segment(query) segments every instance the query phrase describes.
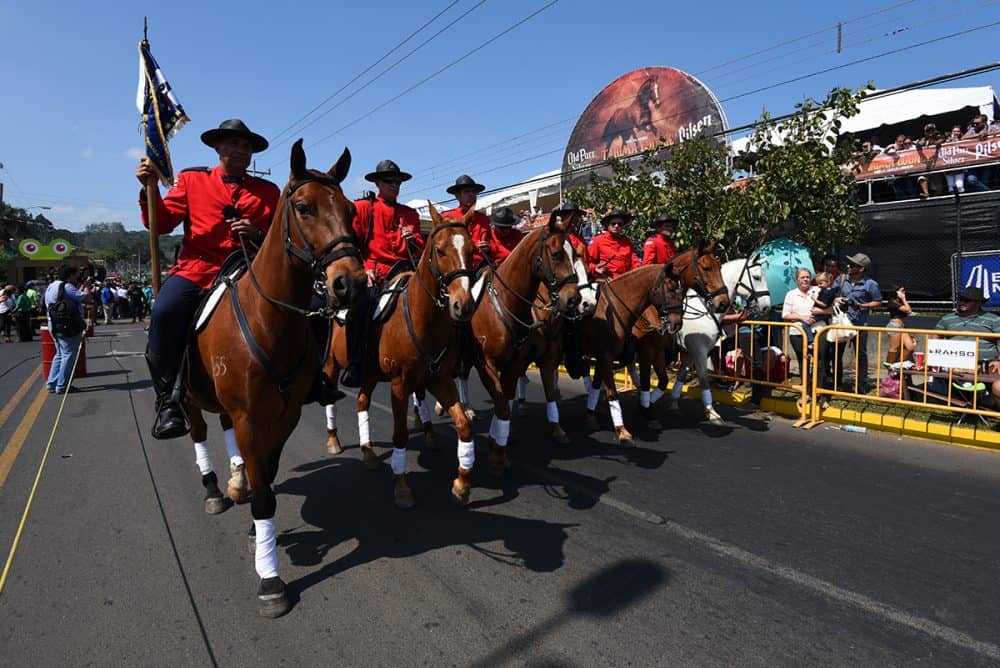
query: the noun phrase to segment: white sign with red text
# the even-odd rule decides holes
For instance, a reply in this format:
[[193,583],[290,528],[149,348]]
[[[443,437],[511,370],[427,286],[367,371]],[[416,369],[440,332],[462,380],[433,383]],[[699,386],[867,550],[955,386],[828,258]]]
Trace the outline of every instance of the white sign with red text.
[[927,355],[926,364],[933,367],[947,368],[971,371],[975,369],[977,341],[942,339],[929,339],[927,343]]

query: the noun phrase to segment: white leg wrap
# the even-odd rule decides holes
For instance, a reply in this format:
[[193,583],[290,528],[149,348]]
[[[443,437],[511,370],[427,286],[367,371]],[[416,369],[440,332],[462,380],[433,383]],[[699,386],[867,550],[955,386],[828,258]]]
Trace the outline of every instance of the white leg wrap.
[[514,400],[512,399],[508,401],[508,409],[511,414],[513,412],[514,404]]
[[523,376],[518,378],[516,388],[516,398],[521,401],[525,400],[526,396],[526,387],[528,380],[526,377]]
[[196,463],[202,475],[205,475],[213,471],[209,450],[206,442],[196,442],[194,446],[196,457]]
[[416,404],[419,416],[422,423],[427,423],[431,421],[431,415],[430,410],[428,407],[426,397],[425,400]]
[[587,406],[587,411],[595,411],[598,401],[600,397],[600,389],[598,386],[597,388],[593,388],[588,391]]
[[616,428],[624,426],[621,407],[619,400],[609,400],[609,408],[613,424]]
[[369,415],[368,411],[359,411],[357,414],[358,423],[359,443],[362,444],[369,444],[371,441],[369,427]]
[[658,388],[656,388],[651,391],[650,398],[651,403],[656,403],[664,395],[664,391]]
[[419,407],[422,403],[414,392],[411,396],[412,402],[414,407]]
[[546,407],[546,411],[548,422],[553,423],[559,423],[559,411],[557,402],[551,401],[553,402],[547,402]]
[[465,469],[471,470],[474,466],[475,458],[475,453],[474,442],[472,441],[464,442],[466,441],[458,440],[458,450],[457,448],[459,466]]
[[639,388],[641,379],[638,371],[633,365],[628,368],[628,373],[634,387]]
[[276,535],[274,518],[260,520],[254,520],[256,538],[255,565],[258,576],[263,579],[278,576],[278,554],[276,548]]
[[683,391],[683,384],[678,378],[674,383],[671,389],[671,396],[675,401],[679,399]]
[[467,379],[461,378],[457,378],[457,387],[458,391],[459,399],[463,406],[468,406],[468,383]]
[[393,448],[391,459],[391,466],[393,474],[398,475],[404,474],[406,470],[406,448]]
[[713,401],[712,393],[710,389],[702,389],[701,393],[703,404],[707,407],[712,407]]
[[327,428],[332,430],[337,428],[337,409],[336,404],[332,404],[325,406],[326,412]]
[[490,435],[495,442],[502,447],[506,447],[509,438],[510,422],[509,420],[503,420],[499,419],[494,416],[490,429]]
[[240,465],[244,463],[243,459],[238,448],[234,429],[231,428],[224,431],[223,435],[227,453],[230,459],[231,464],[236,465]]
[[650,391],[646,390],[641,390],[639,393],[640,406],[647,409],[650,405]]
[[589,393],[591,390],[593,385],[592,380],[588,375],[583,378],[584,389]]

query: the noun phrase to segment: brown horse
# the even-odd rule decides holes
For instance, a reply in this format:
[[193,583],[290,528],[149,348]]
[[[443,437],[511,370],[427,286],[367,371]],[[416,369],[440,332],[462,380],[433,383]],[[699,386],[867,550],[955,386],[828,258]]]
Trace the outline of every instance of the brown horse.
[[[394,424],[391,463],[394,482],[394,500],[397,507],[408,508],[416,503],[405,475],[406,447],[409,438],[406,421],[411,393],[428,389],[437,397],[453,419],[458,436],[458,473],[451,490],[455,500],[462,505],[468,503],[471,488],[470,479],[474,461],[473,427],[460,402],[452,375],[460,351],[453,341],[454,322],[468,322],[476,306],[471,294],[473,245],[467,228],[476,211],[472,207],[461,221],[443,219],[431,204],[430,211],[434,224],[423,252],[395,309],[387,319],[371,328],[367,358],[364,362],[363,381],[357,400],[359,438],[363,459],[368,469],[377,470],[381,464],[371,445],[368,412],[371,394],[378,382],[391,382],[392,405]],[[327,370],[332,378],[348,363],[346,328],[334,324]],[[336,426],[328,427],[329,436],[340,447]]]
[[596,361],[594,383],[588,390],[586,424],[593,430],[599,429],[595,411],[602,385],[606,390],[612,418],[619,442],[623,445],[632,445],[631,435],[624,425],[614,379],[614,361],[620,358],[628,335],[644,311],[652,304],[662,306],[670,302],[668,272],[680,277],[684,285],[690,285],[720,313],[729,306],[729,294],[721,275],[720,264],[714,253],[716,242],[707,245],[681,254],[665,265],[650,265],[636,269],[604,283],[601,287],[596,311],[592,317],[581,322],[578,333],[581,350]]
[[[510,414],[509,401],[514,398],[515,386],[530,358],[530,347],[525,345],[532,331],[537,327],[533,314],[544,311],[551,316],[575,314],[580,301],[577,272],[574,267],[575,254],[567,237],[564,223],[553,215],[547,225],[537,228],[522,240],[499,268],[487,270],[483,278],[484,296],[472,319],[472,328],[475,341],[475,364],[481,380],[492,398],[494,414],[490,429],[489,471],[498,476],[509,466],[506,449],[509,434]],[[534,302],[541,284],[545,286],[550,299],[541,307]]]
[[276,502],[272,488],[284,444],[298,422],[302,405],[317,372],[319,353],[306,319],[315,280],[322,279],[326,287],[329,307],[347,306],[361,291],[365,278],[352,232],[353,205],[345,198],[339,185],[346,176],[352,159],[347,149],[328,173],[308,169],[300,138],[291,149],[291,176],[279,199],[271,228],[245,276],[228,289],[230,297],[219,304],[206,326],[189,344],[186,402],[194,437],[204,439],[205,425],[201,410],[229,415],[235,430],[236,441],[243,458],[252,494],[251,506],[256,540],[256,570],[261,579],[258,594],[260,615],[278,617],[290,608],[278,570],[274,522]]

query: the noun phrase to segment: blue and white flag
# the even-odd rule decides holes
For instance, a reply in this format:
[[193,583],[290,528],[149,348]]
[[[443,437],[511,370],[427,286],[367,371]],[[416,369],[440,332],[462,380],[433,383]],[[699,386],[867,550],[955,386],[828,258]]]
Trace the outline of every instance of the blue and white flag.
[[139,43],[139,76],[136,103],[142,119],[146,156],[158,172],[161,182],[168,187],[173,185],[173,174],[169,151],[168,142],[189,119],[180,104],[151,53],[148,41],[144,40]]

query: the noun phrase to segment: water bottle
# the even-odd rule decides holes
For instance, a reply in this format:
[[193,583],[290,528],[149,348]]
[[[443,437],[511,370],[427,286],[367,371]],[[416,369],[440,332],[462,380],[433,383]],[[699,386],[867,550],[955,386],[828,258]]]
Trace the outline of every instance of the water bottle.
[[841,425],[840,430],[848,432],[861,433],[867,433],[867,428],[862,426],[852,425]]

